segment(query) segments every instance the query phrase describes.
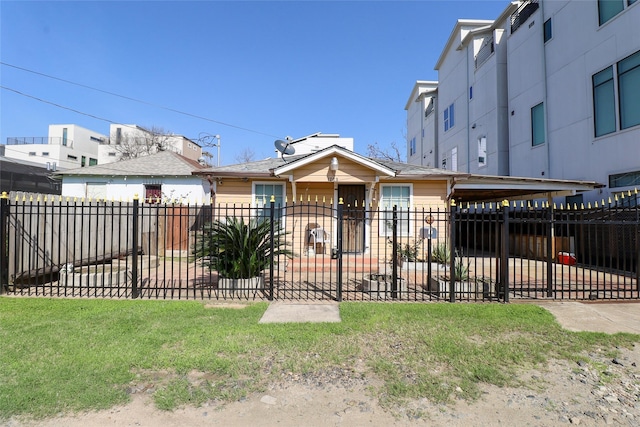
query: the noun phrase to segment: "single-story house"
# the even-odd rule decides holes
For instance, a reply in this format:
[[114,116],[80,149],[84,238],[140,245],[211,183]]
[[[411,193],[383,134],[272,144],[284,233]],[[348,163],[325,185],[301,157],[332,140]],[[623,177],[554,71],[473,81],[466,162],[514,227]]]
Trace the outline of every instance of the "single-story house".
[[183,201],[195,204],[210,204],[210,184],[202,175],[193,175],[206,167],[197,162],[170,151],[163,151],[154,154],[107,164],[71,169],[55,173],[62,181],[62,196],[99,199],[132,200],[136,195],[147,202],[159,199]]
[[326,237],[331,247],[335,247],[336,227],[335,208],[342,202],[344,219],[348,219],[343,248],[352,253],[367,253],[383,246],[379,241],[388,239],[390,215],[386,210],[396,206],[405,211],[399,233],[410,238],[420,235],[419,225],[414,219],[406,218],[408,210],[425,209],[445,211],[454,199],[456,203],[523,198],[546,198],[567,195],[602,187],[594,182],[481,176],[384,160],[368,158],[339,146],[334,145],[310,154],[286,156],[235,165],[195,170],[194,174],[211,183],[211,196],[215,206],[246,205],[254,209],[266,206],[273,195],[277,207],[288,206],[295,220],[285,223],[286,230],[293,234],[293,238],[305,242],[316,226],[329,231]]

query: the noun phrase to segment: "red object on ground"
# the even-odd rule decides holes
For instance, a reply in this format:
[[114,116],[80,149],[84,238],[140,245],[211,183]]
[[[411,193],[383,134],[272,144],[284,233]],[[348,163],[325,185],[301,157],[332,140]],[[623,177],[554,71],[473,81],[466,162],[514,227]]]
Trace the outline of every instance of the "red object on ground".
[[559,252],[558,255],[557,260],[558,258],[558,263],[571,266],[576,264],[576,258],[574,253],[563,252]]

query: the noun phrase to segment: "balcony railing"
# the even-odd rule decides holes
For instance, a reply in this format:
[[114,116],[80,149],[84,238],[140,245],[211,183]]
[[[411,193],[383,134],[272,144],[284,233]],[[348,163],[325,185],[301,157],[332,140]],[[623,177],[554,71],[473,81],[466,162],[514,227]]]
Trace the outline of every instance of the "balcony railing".
[[525,23],[528,19],[539,7],[538,0],[528,0],[523,2],[520,6],[511,16],[511,33],[514,33],[521,25]]
[[495,49],[494,46],[493,37],[485,40],[483,44],[475,58],[475,68],[477,69],[493,54]]
[[60,145],[68,147],[73,149],[73,141],[67,138],[57,137],[7,137],[7,145],[29,145],[33,144],[48,145]]

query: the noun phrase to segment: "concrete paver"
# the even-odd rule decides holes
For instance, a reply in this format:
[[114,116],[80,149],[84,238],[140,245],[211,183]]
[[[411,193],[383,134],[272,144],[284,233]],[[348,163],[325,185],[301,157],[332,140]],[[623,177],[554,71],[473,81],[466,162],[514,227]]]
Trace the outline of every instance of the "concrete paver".
[[622,332],[640,334],[640,302],[592,303],[585,303],[573,301],[562,302],[550,301],[535,302],[535,304],[551,312],[563,328],[573,331],[583,331],[602,332],[611,334]]
[[341,322],[338,303],[284,303],[276,302],[270,304],[258,323],[288,323],[293,322],[308,323],[319,323],[323,322],[336,323]]

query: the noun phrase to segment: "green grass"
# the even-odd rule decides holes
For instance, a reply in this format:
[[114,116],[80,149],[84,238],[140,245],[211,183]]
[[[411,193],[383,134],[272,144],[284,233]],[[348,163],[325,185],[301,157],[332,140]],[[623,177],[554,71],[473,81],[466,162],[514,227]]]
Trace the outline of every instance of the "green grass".
[[582,352],[598,348],[615,353],[616,347],[629,346],[640,341],[640,336],[629,334],[574,333],[561,329],[550,313],[534,305],[400,304],[341,303],[342,322],[322,324],[257,324],[268,304],[258,302],[243,309],[225,308],[207,308],[200,302],[79,300],[0,298],[0,419],[22,414],[38,418],[65,412],[106,408],[129,401],[128,388],[146,382],[154,384],[153,396],[158,407],[169,410],[185,404],[198,405],[212,399],[230,401],[266,388],[269,382],[277,380],[283,372],[306,373],[333,367],[356,366],[361,359],[365,365],[363,374],[381,380],[381,387],[373,391],[385,406],[401,405],[404,399],[427,397],[435,402],[445,402],[454,395],[469,399],[479,396],[479,384],[516,385],[518,372],[544,363],[553,358],[580,360]]

